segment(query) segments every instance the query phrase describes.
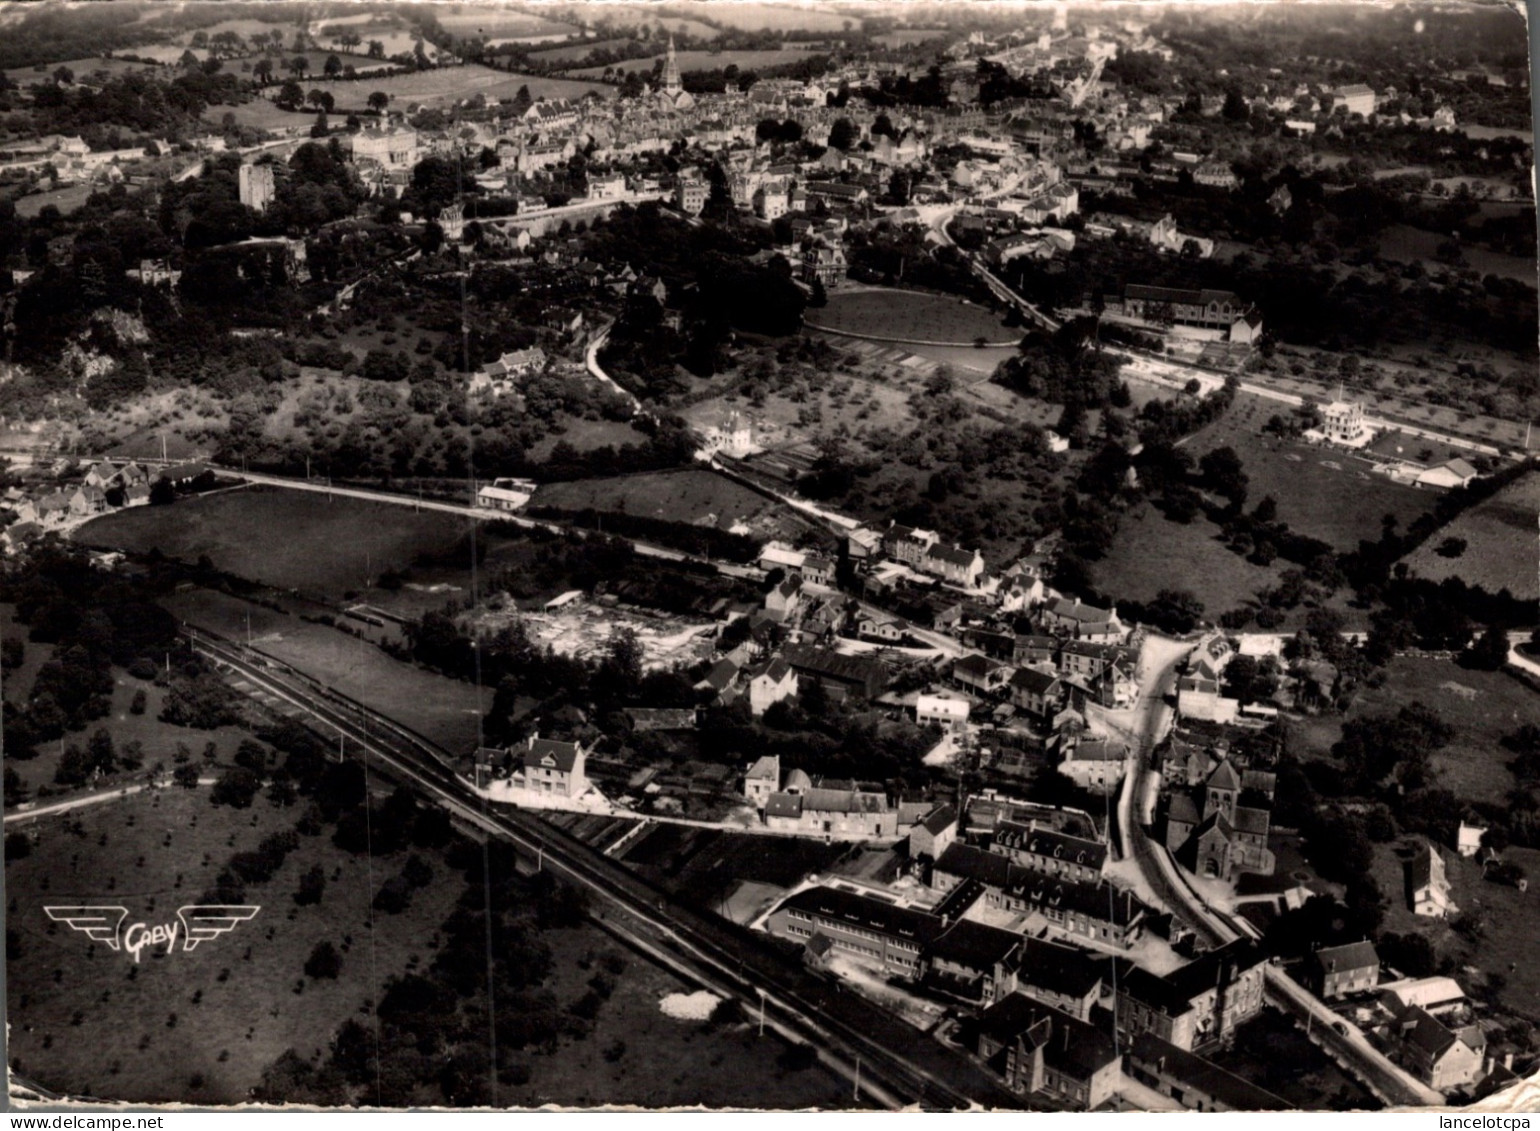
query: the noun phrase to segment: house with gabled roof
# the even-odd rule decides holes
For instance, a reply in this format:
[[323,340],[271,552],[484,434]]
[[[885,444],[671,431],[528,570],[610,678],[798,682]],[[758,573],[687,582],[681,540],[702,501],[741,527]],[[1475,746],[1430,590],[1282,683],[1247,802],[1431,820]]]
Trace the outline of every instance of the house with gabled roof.
[[521,755],[521,763],[524,787],[534,792],[572,798],[580,797],[590,787],[586,775],[586,751],[581,743],[543,739],[536,735],[529,738]]
[[1428,1086],[1442,1092],[1453,1091],[1474,1084],[1482,1075],[1487,1044],[1485,1033],[1478,1025],[1471,1025],[1453,1029],[1419,1007],[1411,1005],[1398,1015],[1389,1027],[1394,1060]]
[[801,575],[793,574],[784,579],[767,593],[765,599],[765,613],[777,623],[784,623],[794,617],[801,602],[803,585]]
[[748,680],[750,711],[756,717],[763,714],[770,706],[796,695],[798,690],[798,678],[796,673],[784,659],[777,657]]
[[757,808],[763,809],[769,798],[780,789],[780,763],[778,755],[766,755],[759,758],[746,769],[744,781],[744,797]]
[[1040,720],[1051,716],[1062,706],[1065,696],[1065,685],[1057,675],[1033,668],[1022,667],[1016,670],[1009,678],[1009,688],[1010,702],[1019,710]]
[[1075,1110],[1093,1110],[1113,1098],[1121,1077],[1122,1057],[1112,1037],[1098,1027],[1018,992],[995,1003],[978,1018],[978,1057],[1002,1077],[1007,1087],[1023,1095],[1043,1094]]
[[1015,863],[1035,872],[1082,882],[1098,882],[1103,876],[1108,858],[1108,848],[1104,843],[1075,836],[1052,828],[1040,827],[1037,822],[1031,821],[1024,825],[1012,820],[1004,820],[997,824],[990,850],[1006,856]]
[[1459,911],[1451,896],[1445,863],[1437,846],[1424,839],[1407,864],[1407,881],[1411,908],[1418,916],[1446,918]]
[[1057,597],[1047,602],[1039,616],[1040,625],[1045,632],[1091,641],[1112,642],[1120,641],[1126,634],[1126,630],[1119,620],[1115,609],[1103,609],[1084,603],[1078,598]]
[[1380,959],[1371,941],[1364,940],[1337,946],[1320,948],[1311,955],[1309,965],[1316,991],[1325,1001],[1375,989],[1378,983],[1380,968]]
[[1263,1005],[1266,957],[1253,940],[1242,938],[1205,953],[1184,966],[1162,976],[1135,965],[1118,981],[1116,1017],[1119,1030],[1128,1040],[1149,1032],[1187,1052],[1231,1039],[1238,1025],[1259,1013]]
[[969,550],[937,541],[927,549],[920,565],[924,571],[957,585],[975,589],[983,577],[985,566],[982,557],[976,549]]
[[982,696],[994,696],[1006,686],[1011,675],[1011,668],[1007,665],[976,652],[955,659],[951,671],[951,678],[958,687]]

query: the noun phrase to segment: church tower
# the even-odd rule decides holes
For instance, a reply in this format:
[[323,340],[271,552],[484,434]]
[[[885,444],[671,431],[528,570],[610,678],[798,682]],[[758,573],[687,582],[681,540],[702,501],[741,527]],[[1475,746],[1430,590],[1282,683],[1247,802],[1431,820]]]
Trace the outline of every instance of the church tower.
[[665,93],[671,96],[677,95],[682,89],[682,83],[676,57],[674,37],[671,33],[669,41],[662,77],[662,88]]

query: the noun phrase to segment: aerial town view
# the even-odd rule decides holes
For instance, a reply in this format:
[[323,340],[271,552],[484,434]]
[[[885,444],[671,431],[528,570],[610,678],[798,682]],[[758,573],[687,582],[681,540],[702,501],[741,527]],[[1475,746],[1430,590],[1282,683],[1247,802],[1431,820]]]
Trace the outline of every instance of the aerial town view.
[[1540,1065],[1540,661],[1540,341],[1528,25],[1501,0],[1382,3],[489,2],[45,2],[0,4],[0,655],[3,713],[6,1064],[13,1107],[187,1104],[208,1107],[1352,1112],[1401,1108],[1512,1109]]

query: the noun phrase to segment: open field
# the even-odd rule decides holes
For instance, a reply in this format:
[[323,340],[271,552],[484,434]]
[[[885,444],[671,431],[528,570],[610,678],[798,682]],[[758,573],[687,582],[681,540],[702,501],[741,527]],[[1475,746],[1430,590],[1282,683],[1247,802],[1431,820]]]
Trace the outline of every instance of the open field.
[[533,461],[546,461],[557,445],[564,442],[581,453],[606,446],[623,447],[629,444],[643,444],[648,438],[628,423],[606,420],[573,419],[564,423],[562,431],[554,431],[529,449],[526,454]]
[[435,741],[453,753],[473,749],[479,738],[478,718],[490,707],[492,690],[452,679],[394,659],[372,644],[325,625],[312,623],[211,590],[196,589],[167,598],[162,604],[179,619],[236,640],[247,640],[248,624],[253,646]]
[[746,2],[723,5],[696,0],[673,6],[680,10],[693,12],[722,25],[745,30],[794,30],[839,32],[848,24],[852,30],[860,28],[863,21],[839,13],[821,12],[810,6]]
[[1239,393],[1231,410],[1214,424],[1196,434],[1183,446],[1196,460],[1209,450],[1228,445],[1239,455],[1249,480],[1248,510],[1269,494],[1278,502],[1278,517],[1297,533],[1325,541],[1340,550],[1355,549],[1360,539],[1378,540],[1384,514],[1396,514],[1402,529],[1433,504],[1434,493],[1393,483],[1387,477],[1372,473],[1367,463],[1340,449],[1310,446],[1259,434],[1264,423],[1283,406],[1261,397]]
[[[695,988],[633,953],[625,952],[626,967],[611,998],[604,1004],[586,1041],[565,1040],[556,1055],[530,1057],[530,1084],[499,1095],[500,1103],[534,1108],[544,1104],[579,1106],[705,1107],[745,1110],[853,1107],[850,1086],[819,1064],[806,1069],[788,1068],[776,1060],[787,1046],[771,1032],[759,1038],[756,1026],[746,1021],[723,1026],[669,1017],[659,1007],[667,995],[693,992]],[[595,927],[548,932],[548,944],[560,958],[549,986],[560,1003],[581,999],[594,972],[588,965],[589,955],[620,952],[619,946]],[[621,1052],[612,1062],[606,1052],[617,1049]]]
[[91,184],[78,184],[45,192],[25,196],[15,201],[16,215],[26,219],[35,219],[45,207],[53,206],[63,215],[69,215],[81,208],[97,188]]
[[1018,335],[1006,329],[1001,318],[991,310],[954,297],[907,291],[872,288],[863,290],[837,291],[830,295],[826,308],[807,310],[804,320],[811,326],[884,339],[946,342],[969,346],[980,337],[991,343],[1013,341]]
[[[1361,690],[1345,718],[1392,713],[1414,702],[1432,709],[1457,730],[1454,740],[1430,759],[1440,784],[1463,798],[1501,804],[1514,783],[1506,764],[1513,756],[1499,744],[1502,737],[1516,730],[1522,723],[1540,718],[1540,695],[1506,673],[1464,669],[1451,661],[1407,656],[1391,660],[1383,686]],[[1303,756],[1324,755],[1341,736],[1341,719],[1321,717],[1298,724],[1299,749]]]
[[795,534],[805,525],[780,505],[709,470],[687,469],[674,471],[542,485],[531,499],[530,506],[572,510],[593,509],[716,527],[723,530],[744,529],[760,534],[782,537]]
[[[676,59],[681,73],[716,70],[735,65],[742,71],[754,70],[759,71],[804,61],[811,53],[806,49],[790,47],[773,50],[676,51]],[[613,65],[615,70],[649,72],[655,63],[664,59],[664,53],[655,56],[630,59]],[[572,69],[567,72],[570,76],[581,78],[603,75],[606,66]]]
[[405,109],[412,104],[442,108],[482,92],[489,101],[514,98],[521,87],[527,86],[531,97],[538,99],[576,99],[592,91],[608,97],[614,89],[606,84],[505,72],[474,64],[457,66],[369,80],[365,83],[309,78],[305,83],[333,91],[340,112],[363,108],[367,96],[376,90],[391,94],[393,108]]
[[945,29],[904,29],[879,34],[872,37],[872,41],[884,46],[894,48],[908,46],[946,37],[952,34]]
[[597,50],[612,50],[620,48],[634,41],[628,38],[587,39],[574,44],[529,52],[527,58],[541,64],[552,64],[581,61]]
[[[1163,588],[1188,589],[1197,593],[1210,619],[1248,603],[1257,591],[1272,585],[1287,563],[1280,561],[1269,567],[1261,567],[1230,551],[1219,538],[1218,528],[1201,515],[1185,526],[1170,520],[1145,503],[1123,515],[1113,547],[1105,558],[1091,565],[1096,587],[1114,598],[1148,602]],[[1302,621],[1306,611],[1302,608],[1290,611],[1291,618]]]
[[[136,922],[175,922],[178,905],[196,901],[235,852],[252,850],[266,835],[293,827],[295,810],[275,810],[260,798],[248,812],[211,807],[208,790],[168,788],[79,811],[80,835],[70,833],[63,819],[42,819],[32,856],[6,864],[6,889],[15,909],[6,924],[21,935],[21,955],[7,963],[8,1055],[15,1069],[49,1089],[127,1101],[231,1104],[245,1099],[266,1065],[291,1046],[307,1056],[325,1047],[334,1028],[358,1012],[388,975],[403,971],[411,958],[432,959],[432,939],[453,906],[463,884],[436,854],[425,853],[439,881],[414,895],[412,908],[397,917],[371,914],[369,903],[381,881],[398,871],[404,858],[356,856],[335,847],[328,835],[304,838],[271,881],[248,889],[247,900],[263,908],[256,918],[215,941],[169,955],[146,950],[138,962],[45,917],[43,903],[123,902]],[[303,979],[303,964],[316,942],[329,939],[344,950],[342,977],[334,981]],[[320,904],[300,908],[291,901],[300,875],[319,863],[328,881]]]
[[211,107],[206,111],[204,120],[216,126],[227,113],[232,114],[238,125],[249,128],[275,131],[287,128],[313,124],[315,116],[313,109],[307,112],[293,112],[285,110],[264,98],[258,97],[236,106],[223,105]]
[[[1459,516],[1431,536],[1404,560],[1416,575],[1436,581],[1457,576],[1494,594],[1505,587],[1517,598],[1531,601],[1540,596],[1540,587],[1533,550],[1536,519],[1540,512],[1540,473],[1530,472]],[[1447,558],[1435,553],[1436,547],[1449,537],[1463,539],[1469,545],[1459,557]]]
[[250,487],[199,498],[183,499],[169,506],[126,509],[85,524],[76,537],[82,543],[142,553],[158,548],[164,555],[191,562],[206,554],[216,568],[266,585],[334,596],[363,588],[368,580],[386,570],[407,568],[419,554],[447,550],[466,531],[468,520],[437,512],[415,512],[406,507],[276,488]]
[[[1382,931],[1425,934],[1440,955],[1466,954],[1469,965],[1457,978],[1468,991],[1479,985],[1481,979],[1470,972],[1472,966],[1484,976],[1496,975],[1504,981],[1498,1001],[1509,1010],[1534,1022],[1540,1022],[1540,969],[1533,961],[1536,933],[1540,928],[1540,901],[1533,890],[1523,894],[1515,888],[1483,880],[1480,867],[1473,859],[1461,858],[1446,848],[1442,850],[1453,899],[1461,913],[1476,916],[1483,926],[1484,936],[1473,946],[1456,933],[1446,921],[1415,915],[1408,906],[1403,851],[1417,841],[1413,838],[1376,846],[1373,874],[1388,903]],[[1531,882],[1540,874],[1540,850],[1509,847],[1504,857],[1525,869]]]
[[478,4],[454,4],[435,10],[433,14],[437,22],[447,31],[457,36],[483,34],[496,41],[579,33],[573,25],[514,10],[497,11]]
[[61,63],[50,63],[40,68],[36,67],[15,68],[3,72],[9,81],[23,87],[34,83],[51,82],[53,74],[60,66],[67,67],[74,75],[77,82],[89,80],[100,73],[115,78],[125,74],[147,71],[159,74],[160,68],[156,65],[109,58],[94,57],[68,60]]
[[[1441,270],[1448,266],[1437,259],[1437,247],[1447,240],[1448,236],[1403,224],[1387,226],[1379,238],[1378,253],[1386,259],[1404,262],[1420,262],[1431,271]],[[1481,273],[1483,277],[1489,274],[1526,283],[1532,286],[1536,285],[1536,266],[1534,262],[1517,256],[1495,252],[1479,246],[1462,246],[1462,253],[1469,267]]]

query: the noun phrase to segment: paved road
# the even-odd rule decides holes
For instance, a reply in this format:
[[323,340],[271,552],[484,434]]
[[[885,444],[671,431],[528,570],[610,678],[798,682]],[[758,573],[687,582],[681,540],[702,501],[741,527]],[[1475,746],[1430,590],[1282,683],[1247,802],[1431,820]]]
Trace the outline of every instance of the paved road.
[[[18,807],[4,814],[4,825],[19,824],[29,820],[53,816],[125,798],[151,787],[141,782],[84,795],[80,795],[44,806],[37,806],[33,803]],[[198,786],[210,786],[217,780],[212,776],[200,776]],[[169,788],[163,785],[152,788]]]
[[[1151,635],[1141,656],[1142,680],[1140,701],[1137,707],[1140,740],[1134,748],[1134,771],[1126,777],[1119,803],[1119,815],[1127,847],[1145,882],[1166,908],[1184,918],[1212,947],[1254,933],[1249,924],[1209,907],[1180,877],[1164,848],[1152,842],[1145,823],[1152,815],[1155,780],[1151,756],[1172,723],[1172,714],[1164,699],[1174,688],[1179,662],[1191,648]],[[1361,1032],[1344,1021],[1276,965],[1269,963],[1264,971],[1270,999],[1301,1020],[1309,1019],[1311,1037],[1386,1103],[1415,1106],[1442,1105],[1443,1097],[1393,1064],[1367,1041]]]

